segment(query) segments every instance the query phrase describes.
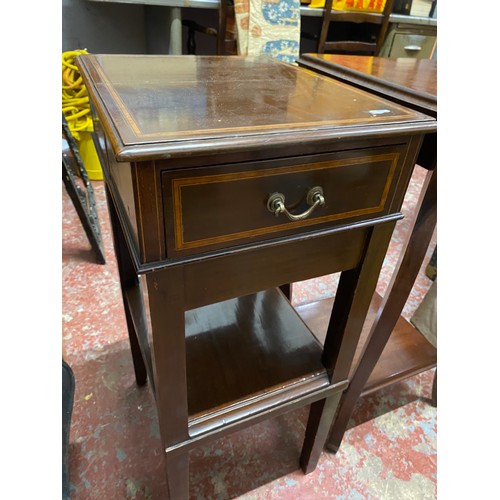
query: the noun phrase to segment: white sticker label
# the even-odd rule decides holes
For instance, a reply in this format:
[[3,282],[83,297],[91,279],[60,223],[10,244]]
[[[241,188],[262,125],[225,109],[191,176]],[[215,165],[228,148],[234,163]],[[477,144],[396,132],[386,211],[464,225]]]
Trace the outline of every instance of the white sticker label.
[[390,113],[391,111],[387,109],[378,109],[376,110],[369,110],[369,113],[373,116],[384,115],[382,114]]

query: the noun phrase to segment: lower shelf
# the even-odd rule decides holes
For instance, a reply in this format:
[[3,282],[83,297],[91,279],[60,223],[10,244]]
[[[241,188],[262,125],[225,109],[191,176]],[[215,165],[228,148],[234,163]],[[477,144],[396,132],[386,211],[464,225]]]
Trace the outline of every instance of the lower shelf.
[[[306,404],[345,389],[347,380],[331,386],[328,374],[321,361],[325,336],[333,305],[333,298],[298,306],[295,310],[279,289],[272,289],[191,310],[186,312],[186,363],[188,388],[189,434],[192,439],[249,419],[258,419],[267,414],[302,404]],[[376,367],[369,378],[362,395],[368,394],[393,383],[436,366],[437,358],[436,350],[409,322],[400,317]],[[152,383],[152,364],[148,344],[146,322],[138,287],[127,291],[127,298]],[[381,301],[377,294],[372,302],[355,356],[351,374],[358,361]]]
[[322,392],[330,387],[328,375],[321,361],[323,346],[313,335],[282,293],[277,288],[225,301],[186,312],[186,359],[188,388],[189,432],[192,437],[250,416],[268,411],[272,408],[314,393]]
[[[398,381],[402,380],[436,366],[437,360],[437,351],[411,323],[400,317],[376,366],[369,378],[361,395],[366,395]],[[320,340],[324,341],[333,304],[333,298],[302,305],[295,308],[309,327]],[[382,300],[383,299],[376,293],[371,305],[356,352],[350,375],[356,366],[367,339],[370,329]]]

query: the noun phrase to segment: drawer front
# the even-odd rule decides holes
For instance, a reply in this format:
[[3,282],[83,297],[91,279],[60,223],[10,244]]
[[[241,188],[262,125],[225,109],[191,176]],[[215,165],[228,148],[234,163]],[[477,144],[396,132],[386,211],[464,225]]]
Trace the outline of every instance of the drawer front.
[[429,36],[414,34],[396,34],[394,40],[391,51],[390,57],[400,57],[423,58],[429,58],[432,56],[436,40],[436,36]]
[[[331,227],[384,214],[387,212],[403,159],[405,148],[400,146],[309,157],[247,164],[198,168],[182,172],[166,171],[162,173],[162,188],[164,193],[167,251],[169,257],[193,254],[293,234]],[[309,211],[310,215],[300,220],[291,220],[283,213],[276,216],[268,207],[270,197],[277,192],[283,195],[285,208],[294,216]],[[315,187],[321,187],[325,204],[311,208],[312,200],[307,201],[309,191]]]

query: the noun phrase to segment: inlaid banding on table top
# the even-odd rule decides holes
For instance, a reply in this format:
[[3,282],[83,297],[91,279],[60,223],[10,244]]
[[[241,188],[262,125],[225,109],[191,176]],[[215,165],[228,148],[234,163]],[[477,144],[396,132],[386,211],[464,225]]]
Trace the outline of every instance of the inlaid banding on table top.
[[[218,174],[182,178],[175,178],[171,180],[175,250],[179,251],[220,244],[247,238],[253,238],[270,234],[323,223],[380,212],[385,206],[388,194],[399,159],[399,152],[326,161],[292,166]],[[306,219],[262,226],[249,230],[240,231],[194,240],[186,240],[183,212],[183,201],[182,190],[195,186],[204,186],[212,184],[224,184],[234,182],[243,182],[255,179],[286,175],[291,175],[344,167],[370,165],[386,162],[391,162],[377,205],[347,211],[315,216]],[[263,211],[267,210],[263,204]],[[261,200],[256,200],[257,204]]]
[[[93,69],[98,75],[100,82],[96,87],[114,121],[121,139],[125,145],[148,142],[199,139],[238,135],[248,135],[331,128],[344,125],[372,125],[410,120],[421,117],[418,113],[308,70],[287,65],[273,60],[262,62],[256,60],[252,70],[270,73],[288,72],[294,76],[286,89],[275,87],[274,78],[245,81],[245,72],[237,77],[235,71],[228,80],[217,80],[218,74],[211,75],[209,63],[198,62],[200,68],[192,61],[188,69],[208,74],[208,85],[199,89],[194,81],[180,78],[173,84],[162,86],[161,68],[155,73],[143,75],[135,80],[131,77],[112,83],[116,79],[115,75],[108,75],[94,57]],[[182,103],[191,100],[200,101],[196,112],[186,113]],[[362,101],[363,105],[349,108],[348,101]],[[235,70],[245,70],[244,58],[235,58],[241,61],[240,68],[236,65]],[[162,64],[173,64],[171,56],[163,60]],[[140,122],[140,113],[144,113],[144,124]],[[331,116],[334,109],[338,117]],[[137,106],[135,111],[130,103]]]

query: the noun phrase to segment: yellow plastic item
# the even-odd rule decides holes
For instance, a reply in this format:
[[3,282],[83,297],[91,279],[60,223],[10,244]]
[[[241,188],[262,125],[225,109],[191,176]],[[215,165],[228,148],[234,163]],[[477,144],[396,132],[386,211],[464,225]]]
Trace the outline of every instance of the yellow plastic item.
[[62,55],[62,111],[68,124],[69,129],[77,144],[81,158],[90,180],[103,180],[102,168],[99,161],[91,135],[93,131],[93,123],[90,111],[89,97],[81,76],[74,62],[77,55],[89,53],[85,50],[66,51]]
[[103,172],[101,166],[94,144],[92,137],[90,132],[79,132],[80,139],[76,141],[77,143],[79,152],[89,179],[92,180],[103,180]]
[[[385,7],[386,0],[333,0],[332,8],[336,10],[355,11],[375,12],[382,13]],[[311,0],[309,7],[314,8],[325,8],[325,0]]]
[[386,0],[333,0],[333,8],[337,10],[358,11],[372,12],[376,12],[381,13],[385,9]]

